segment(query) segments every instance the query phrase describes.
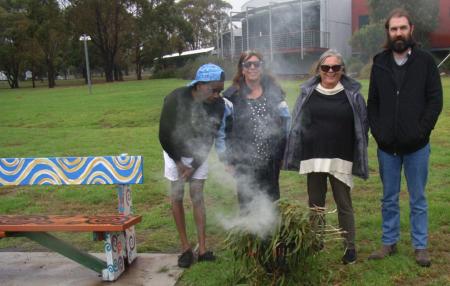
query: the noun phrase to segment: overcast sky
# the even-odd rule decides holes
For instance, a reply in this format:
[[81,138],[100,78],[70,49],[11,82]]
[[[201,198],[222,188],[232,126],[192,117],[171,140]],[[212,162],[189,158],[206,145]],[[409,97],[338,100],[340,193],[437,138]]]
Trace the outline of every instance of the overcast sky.
[[225,1],[230,3],[233,7],[232,11],[240,11],[241,6],[246,2],[248,1],[246,0],[225,0]]

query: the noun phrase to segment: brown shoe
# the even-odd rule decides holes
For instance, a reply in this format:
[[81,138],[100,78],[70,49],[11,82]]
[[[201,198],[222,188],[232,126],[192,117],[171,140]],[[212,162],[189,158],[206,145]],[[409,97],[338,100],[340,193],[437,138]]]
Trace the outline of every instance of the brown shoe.
[[384,245],[378,250],[373,252],[368,258],[370,260],[377,260],[385,258],[387,256],[389,256],[395,254],[397,251],[396,243],[392,245]]
[[422,266],[423,267],[428,267],[431,265],[431,261],[427,250],[425,249],[416,249],[415,252],[415,259],[418,265]]

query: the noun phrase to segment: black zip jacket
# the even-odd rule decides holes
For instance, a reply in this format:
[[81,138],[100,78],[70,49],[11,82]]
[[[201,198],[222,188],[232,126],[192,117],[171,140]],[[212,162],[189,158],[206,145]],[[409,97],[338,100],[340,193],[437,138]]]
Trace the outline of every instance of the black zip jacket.
[[175,90],[165,98],[160,120],[159,139],[162,147],[175,162],[181,161],[181,157],[188,157],[193,158],[192,166],[195,170],[206,160],[218,131],[220,127],[222,118],[224,113],[224,101],[221,97],[212,103],[203,103],[194,101],[191,87],[183,87]]
[[368,103],[368,115],[371,132],[381,150],[393,154],[406,154],[414,152],[424,147],[429,141],[429,137],[437,121],[443,105],[441,79],[436,65],[430,54],[414,46],[405,65],[405,75],[401,83],[397,83],[394,78],[393,67],[395,63],[391,50],[385,50],[374,57],[370,80]]

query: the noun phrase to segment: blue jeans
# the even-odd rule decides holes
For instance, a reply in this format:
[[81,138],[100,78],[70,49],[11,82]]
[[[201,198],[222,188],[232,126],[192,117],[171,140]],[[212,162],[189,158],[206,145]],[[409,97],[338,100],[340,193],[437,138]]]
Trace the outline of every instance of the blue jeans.
[[430,145],[429,144],[413,153],[402,155],[393,155],[378,149],[377,152],[379,164],[379,170],[383,186],[382,211],[382,229],[383,233],[382,238],[383,245],[391,245],[397,242],[400,236],[400,219],[399,198],[401,182],[401,176],[402,164],[404,167],[404,173],[406,178],[409,195],[410,209],[410,222],[412,243],[415,249],[425,249],[427,246],[428,232],[427,203],[425,195],[425,189],[428,173],[428,166],[430,151]]

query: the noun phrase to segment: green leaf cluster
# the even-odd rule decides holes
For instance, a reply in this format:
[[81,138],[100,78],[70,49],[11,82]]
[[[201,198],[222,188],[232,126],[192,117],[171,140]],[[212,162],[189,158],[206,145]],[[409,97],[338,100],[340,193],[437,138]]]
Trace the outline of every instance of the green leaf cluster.
[[272,234],[268,237],[261,237],[237,227],[230,230],[225,243],[227,249],[231,250],[235,259],[241,267],[235,271],[235,283],[247,282],[251,285],[271,285],[310,284],[313,277],[307,274],[307,270],[314,266],[314,256],[321,250],[326,239],[341,234],[340,230],[325,224],[325,214],[322,208],[307,209],[295,201],[282,199],[278,201],[279,222],[274,228]]

